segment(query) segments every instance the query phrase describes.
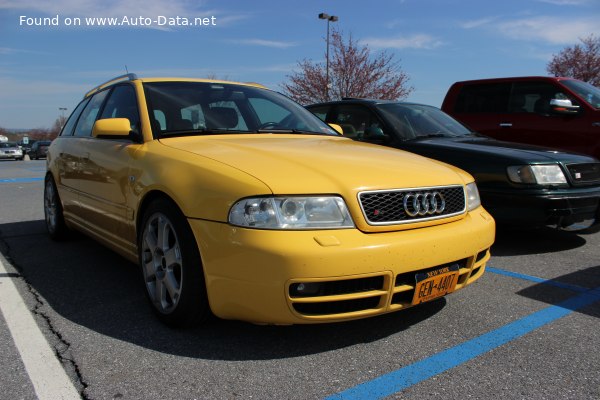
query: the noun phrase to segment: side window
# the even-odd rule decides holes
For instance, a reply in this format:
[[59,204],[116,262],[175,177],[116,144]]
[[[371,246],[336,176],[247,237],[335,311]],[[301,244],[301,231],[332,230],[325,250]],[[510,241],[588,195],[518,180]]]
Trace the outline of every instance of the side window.
[[74,136],[91,136],[92,128],[104,99],[108,93],[108,89],[103,91],[95,94],[88,103],[81,115],[75,129]]
[[120,86],[116,86],[112,91],[107,101],[100,118],[102,119],[109,118],[127,118],[130,122],[132,132],[139,133],[140,120],[135,92],[133,87],[128,85],[122,85]]
[[489,84],[476,84],[463,86],[457,98],[454,111],[457,113],[505,113],[508,111],[511,83],[491,83]]
[[73,136],[73,129],[75,126],[82,111],[89,101],[89,98],[83,100],[75,109],[64,126],[59,136]]
[[381,127],[370,111],[365,107],[354,105],[339,105],[332,120],[327,122],[338,124],[342,129],[345,136],[351,138],[363,136],[367,128],[372,127],[374,128]]
[[518,82],[514,84],[510,99],[511,111],[516,113],[520,112],[544,115],[550,114],[550,99],[569,99],[560,88],[548,82]]
[[326,121],[326,118],[330,108],[329,106],[315,106],[317,107],[312,107],[311,106],[310,111],[323,121]]

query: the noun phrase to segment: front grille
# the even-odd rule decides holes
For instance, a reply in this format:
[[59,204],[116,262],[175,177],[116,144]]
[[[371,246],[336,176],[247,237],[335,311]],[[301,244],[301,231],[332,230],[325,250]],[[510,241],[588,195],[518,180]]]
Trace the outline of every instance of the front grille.
[[[364,215],[369,225],[381,225],[402,224],[444,218],[464,213],[466,206],[465,196],[463,186],[455,186],[416,188],[381,191],[371,191],[359,193],[359,201]],[[415,209],[412,201],[416,195],[421,199],[428,195],[430,199],[436,197],[437,206],[435,212],[433,202],[419,209]],[[442,210],[440,198],[444,204]],[[441,196],[433,196],[437,193]],[[405,201],[406,196],[409,201]],[[426,201],[421,203],[425,205]]]
[[571,181],[576,185],[581,184],[587,184],[600,183],[600,163],[583,163],[581,164],[567,164],[566,166],[568,170],[571,177]]

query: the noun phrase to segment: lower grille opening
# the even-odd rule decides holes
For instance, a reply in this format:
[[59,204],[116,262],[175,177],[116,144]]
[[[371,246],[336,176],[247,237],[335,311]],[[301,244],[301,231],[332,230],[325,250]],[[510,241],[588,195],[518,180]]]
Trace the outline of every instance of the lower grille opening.
[[290,297],[294,298],[327,296],[367,292],[374,290],[382,290],[384,283],[384,276],[374,276],[374,277],[333,281],[319,282],[294,283],[290,285],[289,290]]
[[315,315],[340,314],[366,310],[371,309],[376,309],[380,301],[380,296],[370,298],[339,301],[312,303],[297,303],[293,304],[294,309],[299,313],[306,315]]
[[487,255],[488,249],[482,251],[477,254],[475,262],[479,262],[481,260]]

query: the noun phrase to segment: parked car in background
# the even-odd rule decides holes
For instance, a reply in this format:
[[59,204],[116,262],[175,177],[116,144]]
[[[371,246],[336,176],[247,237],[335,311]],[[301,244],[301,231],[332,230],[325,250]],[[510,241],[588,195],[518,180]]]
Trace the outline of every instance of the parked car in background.
[[501,140],[540,145],[587,154],[600,159],[600,89],[589,84],[575,79],[551,77],[515,77],[509,78],[488,79],[457,82],[451,86],[442,104],[442,110],[476,131]]
[[38,141],[34,142],[29,151],[27,154],[29,155],[30,159],[36,160],[40,158],[46,158],[46,155],[49,147],[51,143],[51,141],[38,140]]
[[8,141],[4,142],[0,142],[0,159],[4,159],[23,160],[24,155],[22,150],[16,142],[12,142]]
[[466,287],[483,275],[495,233],[494,220],[480,204],[476,185],[471,175],[457,168],[413,154],[348,140],[295,102],[259,85],[220,81],[164,78],[138,78],[131,73],[101,85],[86,94],[49,148],[44,195],[44,209],[47,228],[52,238],[64,238],[67,228],[80,230],[140,265],[141,281],[159,319],[172,326],[194,325],[203,321],[210,311],[221,318],[278,324],[333,322],[367,317],[405,309]]
[[552,226],[563,229],[575,231],[588,228],[600,220],[600,161],[588,156],[529,145],[500,141],[474,133],[436,107],[418,104],[389,101],[358,99],[346,99],[341,101],[309,105],[308,109],[324,121],[340,125],[345,135],[356,140],[389,146],[412,152],[457,166],[467,171],[475,177],[484,205],[500,225],[522,227]]

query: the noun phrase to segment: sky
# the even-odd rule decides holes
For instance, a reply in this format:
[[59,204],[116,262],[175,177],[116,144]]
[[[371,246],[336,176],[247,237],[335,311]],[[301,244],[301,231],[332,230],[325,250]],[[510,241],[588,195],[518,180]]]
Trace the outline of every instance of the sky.
[[[380,0],[376,1],[336,0],[106,0],[0,0],[0,127],[8,129],[49,128],[62,113],[68,116],[88,90],[127,71],[142,77],[164,76],[201,78],[211,76],[221,79],[258,82],[278,91],[304,59],[320,62],[325,61],[327,22],[318,18],[319,12],[337,16],[340,20],[330,23],[330,29],[338,29],[370,48],[373,54],[382,51],[392,55],[409,78],[409,83],[414,89],[407,100],[440,107],[448,87],[457,80],[514,76],[547,75],[546,66],[554,54],[592,34],[600,37],[600,0]],[[120,26],[110,26],[98,18],[113,18]]]

